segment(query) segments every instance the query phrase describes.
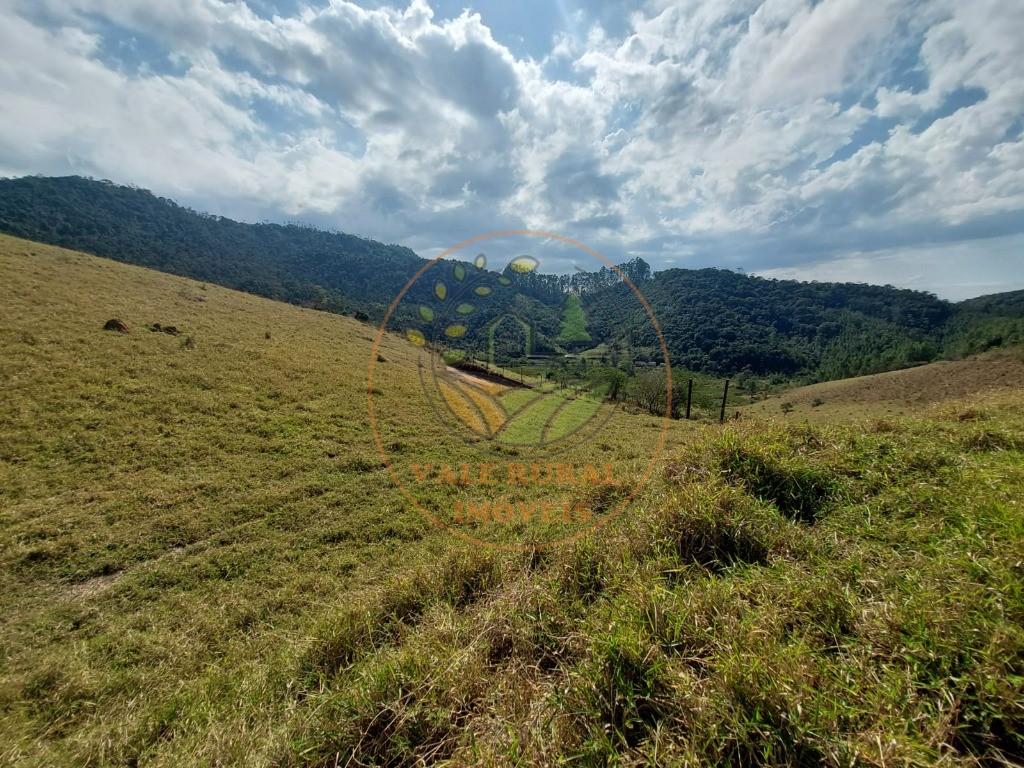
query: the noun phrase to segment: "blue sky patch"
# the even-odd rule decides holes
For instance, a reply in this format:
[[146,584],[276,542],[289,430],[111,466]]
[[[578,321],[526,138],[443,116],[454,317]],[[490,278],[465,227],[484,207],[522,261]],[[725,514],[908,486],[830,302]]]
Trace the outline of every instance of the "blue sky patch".
[[947,95],[942,104],[939,108],[924,115],[911,129],[911,133],[920,134],[937,121],[950,116],[961,110],[973,106],[986,99],[987,95],[985,89],[969,86],[958,88]]
[[101,41],[96,57],[110,68],[130,76],[145,74],[179,77],[187,72],[189,65],[187,60],[175,54],[155,37],[138,30],[126,28],[100,16],[90,15],[88,19],[92,30],[99,35]]
[[856,154],[860,149],[873,143],[885,144],[892,130],[899,124],[895,118],[884,118],[872,117],[856,129],[852,135],[849,142],[838,150],[829,158],[816,166],[817,170],[823,170],[834,164],[848,159]]

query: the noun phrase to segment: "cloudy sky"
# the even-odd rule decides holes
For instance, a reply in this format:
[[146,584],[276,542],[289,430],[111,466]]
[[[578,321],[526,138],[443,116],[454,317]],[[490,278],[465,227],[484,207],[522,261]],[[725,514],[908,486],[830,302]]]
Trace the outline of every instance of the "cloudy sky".
[[584,242],[617,263],[640,255],[656,268],[719,266],[770,276],[885,283],[928,290],[952,299],[1024,287],[1024,3],[1002,0],[596,0],[368,0],[358,3],[318,0],[3,0],[0,7],[0,175],[85,175],[138,185],[197,208],[243,220],[299,220],[410,246],[426,257],[483,232],[515,228],[546,230]]

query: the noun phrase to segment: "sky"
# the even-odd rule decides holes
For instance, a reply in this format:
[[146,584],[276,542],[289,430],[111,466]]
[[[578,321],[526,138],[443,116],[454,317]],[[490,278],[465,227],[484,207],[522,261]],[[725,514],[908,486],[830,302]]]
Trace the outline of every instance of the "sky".
[[[655,269],[715,266],[778,278],[894,284],[953,299],[1024,288],[1024,3],[1001,0],[519,0],[318,0],[4,0],[0,7],[0,176],[76,174],[136,185],[200,210],[246,221],[300,221],[408,246],[428,258],[479,234],[512,229],[542,230],[576,240],[616,263],[641,256]],[[573,255],[547,262],[545,271],[570,271]]]

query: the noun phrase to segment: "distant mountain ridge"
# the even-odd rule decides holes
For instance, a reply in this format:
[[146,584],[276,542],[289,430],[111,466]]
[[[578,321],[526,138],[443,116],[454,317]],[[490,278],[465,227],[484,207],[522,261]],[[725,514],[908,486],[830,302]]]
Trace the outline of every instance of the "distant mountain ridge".
[[[747,375],[820,380],[877,372],[1024,342],[1024,290],[952,303],[922,292],[869,285],[768,280],[718,269],[652,271],[641,259],[622,266],[650,304],[660,322],[673,365],[725,376]],[[79,177],[35,177],[0,179],[0,232],[197,279],[300,305],[377,320],[411,276],[427,262],[409,249],[347,234],[298,225],[248,224],[197,212],[142,189]],[[572,351],[561,346],[563,305],[570,293],[579,296],[586,318],[586,332],[614,358],[616,349],[631,349],[632,359],[660,359],[660,343],[631,300],[632,292],[613,270],[567,276],[529,275],[489,309],[467,318],[469,344],[484,348],[487,323],[497,313],[513,308],[531,317],[539,345],[551,354]]]

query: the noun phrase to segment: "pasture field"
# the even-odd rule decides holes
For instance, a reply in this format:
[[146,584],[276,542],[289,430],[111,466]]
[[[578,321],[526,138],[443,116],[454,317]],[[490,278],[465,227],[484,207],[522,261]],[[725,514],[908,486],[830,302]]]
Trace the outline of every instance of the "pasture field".
[[337,622],[310,668],[315,713],[294,737],[299,762],[315,765],[564,765],[978,766],[1019,764],[1024,753],[1024,590],[1020,587],[1024,557],[1024,396],[1002,392],[972,406],[950,401],[913,419],[873,420],[828,426],[752,423],[707,428],[666,460],[659,478],[631,512],[575,546],[526,558],[498,558],[476,552],[451,567],[468,589],[438,588],[424,572],[394,585],[414,592],[413,609],[361,605]]
[[597,399],[586,397],[577,397],[570,400],[550,417],[545,425],[542,437],[545,441],[552,442],[583,428],[589,424],[592,419],[599,419],[601,415],[602,403]]
[[782,415],[782,403],[788,403],[792,408],[787,419],[791,422],[832,423],[839,421],[871,417],[888,418],[914,415],[933,405],[952,400],[967,402],[975,398],[983,399],[991,394],[1012,394],[1024,388],[1024,352],[1019,348],[998,350],[961,360],[941,361],[902,370],[805,386],[738,408],[744,416],[759,418],[774,418]]
[[[393,574],[458,553],[460,541],[429,523],[397,489],[375,446],[367,405],[367,376],[376,328],[352,320],[7,236],[0,239],[0,616],[0,765],[268,764],[289,753],[290,736],[303,720],[297,676],[319,629],[347,605],[371,599]],[[391,450],[451,463],[472,458],[465,443],[444,429],[421,403],[414,348],[399,336],[385,335],[379,352],[375,401],[381,409],[403,409],[401,425],[380,425],[380,440]],[[623,462],[643,461],[643,445],[602,437],[601,456]],[[129,333],[102,330],[113,317],[124,321]],[[436,498],[450,504],[453,489],[437,488]],[[496,534],[528,541],[529,530]],[[178,334],[149,330],[157,322]]]
[[[975,766],[1019,764],[1024,756],[1024,394],[999,362],[986,370],[1007,386],[960,389],[888,414],[855,404],[829,412],[829,395],[790,393],[796,409],[786,417],[772,401],[728,424],[672,423],[665,453],[644,489],[601,529],[566,546],[508,551],[469,544],[426,521],[399,490],[376,449],[367,403],[367,376],[376,329],[354,321],[26,241],[0,238],[0,764],[114,766],[696,765]],[[398,336],[385,335],[375,362],[374,401],[380,410],[379,439],[391,453],[456,464],[476,454],[420,403],[417,350]],[[616,461],[624,473],[643,469],[660,420],[618,412],[572,460]],[[549,396],[532,429],[560,430],[557,407],[590,405]],[[576,491],[598,513],[616,503],[617,487]],[[497,543],[535,543],[539,530],[520,525],[492,534]],[[538,407],[509,391],[500,400],[523,418]],[[465,489],[439,485],[428,490],[440,505]],[[112,317],[125,322],[128,333],[102,330]]]
[[542,395],[534,401],[517,411],[513,420],[506,425],[500,436],[501,442],[512,445],[521,444],[532,444],[536,442],[539,436],[543,440],[546,426],[555,413],[566,406],[569,401],[568,397],[557,391]]

